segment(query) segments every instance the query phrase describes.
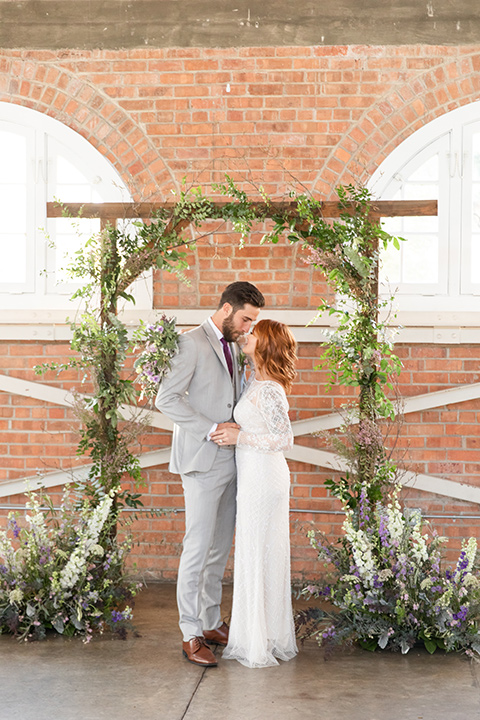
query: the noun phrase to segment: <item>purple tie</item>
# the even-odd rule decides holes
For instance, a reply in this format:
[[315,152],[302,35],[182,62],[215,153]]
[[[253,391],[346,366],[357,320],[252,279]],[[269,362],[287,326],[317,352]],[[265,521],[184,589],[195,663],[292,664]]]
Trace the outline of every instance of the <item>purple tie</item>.
[[221,338],[221,343],[223,347],[223,350],[227,364],[228,369],[231,377],[233,377],[233,365],[231,352],[228,344],[224,337]]

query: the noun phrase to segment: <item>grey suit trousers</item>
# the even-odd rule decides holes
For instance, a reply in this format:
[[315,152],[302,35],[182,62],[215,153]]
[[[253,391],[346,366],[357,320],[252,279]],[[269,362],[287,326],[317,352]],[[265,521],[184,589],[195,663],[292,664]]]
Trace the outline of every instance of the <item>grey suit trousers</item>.
[[207,472],[196,471],[181,475],[185,500],[185,523],[186,529],[177,580],[177,600],[180,618],[179,622],[184,642],[195,636],[202,636],[204,631],[215,629],[221,624],[220,606],[222,591],[222,580],[233,538],[235,521],[236,503],[236,468],[233,448],[219,448],[213,467]]

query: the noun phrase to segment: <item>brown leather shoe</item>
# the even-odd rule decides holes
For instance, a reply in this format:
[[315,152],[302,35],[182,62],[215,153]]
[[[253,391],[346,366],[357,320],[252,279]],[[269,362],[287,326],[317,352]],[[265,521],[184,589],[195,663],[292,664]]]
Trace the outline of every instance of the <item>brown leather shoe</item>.
[[188,660],[190,662],[200,666],[207,667],[217,666],[217,661],[215,656],[207,645],[204,637],[199,636],[193,638],[187,642],[183,642],[183,654]]
[[204,631],[204,636],[207,643],[221,646],[225,646],[228,644],[229,626],[224,622],[220,627],[214,630]]

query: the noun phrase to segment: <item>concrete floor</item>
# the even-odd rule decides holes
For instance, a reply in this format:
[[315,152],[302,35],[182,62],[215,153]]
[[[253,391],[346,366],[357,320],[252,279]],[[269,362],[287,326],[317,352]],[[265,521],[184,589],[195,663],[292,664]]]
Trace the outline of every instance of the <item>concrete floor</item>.
[[[314,641],[303,647],[295,659],[278,667],[252,670],[232,661],[219,661],[218,668],[202,669],[187,662],[181,655],[181,637],[178,630],[174,585],[152,584],[138,596],[135,612],[135,623],[142,636],[124,641],[101,636],[86,645],[80,640],[54,636],[41,643],[21,643],[8,636],[0,636],[0,720],[210,720],[217,718],[230,720],[480,720],[480,668],[460,655],[428,654],[424,650],[412,651],[406,656],[384,652],[373,654],[359,650],[335,653],[327,662]],[[225,616],[230,612],[231,588],[226,587],[224,602]]]

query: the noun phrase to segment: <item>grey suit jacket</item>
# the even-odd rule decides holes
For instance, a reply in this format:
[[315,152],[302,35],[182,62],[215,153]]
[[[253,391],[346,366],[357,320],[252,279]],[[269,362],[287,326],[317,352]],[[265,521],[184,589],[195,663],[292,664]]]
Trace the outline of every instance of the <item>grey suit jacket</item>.
[[206,439],[214,423],[226,422],[232,420],[234,406],[240,395],[241,381],[237,360],[236,344],[230,345],[233,358],[233,379],[230,377],[222,347],[209,322],[205,321],[202,325],[179,336],[179,352],[173,359],[171,369],[160,385],[155,404],[157,408],[174,422],[171,458],[169,468],[172,472],[184,474],[194,471],[206,472],[212,468],[219,447],[213,442]]

